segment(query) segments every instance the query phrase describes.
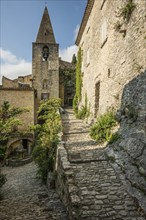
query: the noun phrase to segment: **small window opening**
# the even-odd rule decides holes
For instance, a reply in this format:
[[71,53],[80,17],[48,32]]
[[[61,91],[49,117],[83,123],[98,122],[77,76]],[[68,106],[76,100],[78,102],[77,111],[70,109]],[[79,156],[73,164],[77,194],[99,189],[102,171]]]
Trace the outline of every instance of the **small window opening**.
[[42,53],[44,61],[47,61],[49,54],[49,49],[46,45],[43,49],[43,52]]
[[48,89],[48,80],[46,79],[44,79],[43,84],[43,89]]

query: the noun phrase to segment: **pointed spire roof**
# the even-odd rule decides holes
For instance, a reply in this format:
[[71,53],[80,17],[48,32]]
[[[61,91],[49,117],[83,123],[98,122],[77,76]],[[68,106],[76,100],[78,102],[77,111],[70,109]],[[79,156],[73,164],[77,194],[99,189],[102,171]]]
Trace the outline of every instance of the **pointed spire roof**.
[[47,7],[45,7],[44,14],[43,14],[41,22],[38,33],[36,40],[36,43],[56,43],[54,35],[52,26],[51,21],[49,16]]

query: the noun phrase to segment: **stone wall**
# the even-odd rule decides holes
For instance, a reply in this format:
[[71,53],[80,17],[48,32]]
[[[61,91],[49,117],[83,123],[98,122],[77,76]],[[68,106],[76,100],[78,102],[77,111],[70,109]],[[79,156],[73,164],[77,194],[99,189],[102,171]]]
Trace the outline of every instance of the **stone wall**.
[[2,82],[2,87],[5,88],[18,88],[18,87],[20,88],[22,86],[26,86],[27,84],[27,87],[32,87],[32,75],[28,75],[26,76],[20,76],[16,79],[12,80],[7,78],[4,76],[3,75]]
[[34,91],[32,90],[13,89],[12,88],[10,89],[5,88],[1,89],[0,90],[0,106],[2,105],[4,101],[9,101],[10,105],[16,107],[29,107],[27,108],[31,111],[27,113],[24,113],[18,117],[23,121],[24,125],[21,128],[25,130],[26,129],[27,129],[29,125],[33,125],[34,123]]
[[110,158],[114,161],[113,165],[118,172],[118,174],[120,170],[120,176],[126,185],[128,190],[132,195],[138,199],[141,206],[146,212],[146,70],[126,85],[122,97],[122,101],[121,106],[117,113],[117,117],[120,123],[119,134],[120,135],[118,140],[107,148],[107,153]]
[[[50,98],[59,97],[59,65],[58,48],[58,44],[48,44],[34,43],[33,46],[33,70],[33,86],[37,91],[37,98],[39,102],[42,99],[41,96],[42,93],[49,93],[49,96]],[[47,60],[45,62],[43,59],[42,55],[43,47],[46,46],[49,48],[49,56]],[[46,80],[46,86],[44,86],[44,80]]]
[[[104,113],[110,105],[119,108],[122,93],[124,86],[142,71],[146,65],[146,35],[144,22],[145,22],[146,0],[132,0],[136,7],[134,9],[128,22],[123,19],[122,16],[119,16],[121,8],[125,7],[128,1],[129,0],[118,0],[114,1],[108,0],[95,0],[92,10],[86,25],[79,44],[82,50],[83,55],[82,66],[83,81],[82,94],[82,104],[84,104],[84,99],[86,92],[90,106],[90,110],[94,116]],[[95,86],[100,83],[99,95]],[[95,107],[99,104],[98,113]],[[98,94],[96,98],[96,94]]]
[[67,210],[69,215],[69,219],[76,219],[75,216],[78,216],[77,220],[78,218],[79,220],[78,212],[78,208],[79,198],[76,194],[76,188],[74,184],[74,175],[73,168],[69,161],[68,162],[68,157],[66,149],[64,147],[63,143],[60,143],[57,148],[57,152],[56,171],[57,175],[56,180],[56,190],[60,197]]
[[[59,96],[59,63],[58,48],[58,44],[49,44],[37,43],[33,43],[33,50],[32,67],[33,83],[33,87],[36,91],[35,108],[35,121],[37,121],[37,112],[40,102],[42,99],[53,98],[58,98]],[[48,60],[44,60],[42,55],[44,46],[48,48],[49,52]]]
[[12,80],[7,78],[3,76],[2,79],[2,87],[7,88],[17,88],[18,86],[18,81],[16,80]]

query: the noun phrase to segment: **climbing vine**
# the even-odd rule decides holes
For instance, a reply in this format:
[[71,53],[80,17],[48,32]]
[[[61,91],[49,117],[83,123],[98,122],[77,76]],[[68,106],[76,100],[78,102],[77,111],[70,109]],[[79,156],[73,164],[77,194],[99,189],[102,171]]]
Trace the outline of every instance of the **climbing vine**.
[[82,81],[81,65],[82,63],[82,53],[81,48],[79,48],[77,56],[76,72],[76,90],[73,102],[73,108],[76,115],[78,111],[78,105],[81,99],[81,95]]

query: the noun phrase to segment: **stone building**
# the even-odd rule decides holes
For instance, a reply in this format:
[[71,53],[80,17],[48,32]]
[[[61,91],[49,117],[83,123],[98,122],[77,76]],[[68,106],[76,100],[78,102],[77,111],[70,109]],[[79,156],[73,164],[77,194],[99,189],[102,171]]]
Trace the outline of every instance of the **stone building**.
[[[74,94],[74,89],[75,88],[71,87],[70,93],[66,93],[65,85],[64,80],[64,71],[67,71],[71,73],[71,75],[75,75],[75,66],[71,63],[64,61],[59,58],[59,44],[56,43],[50,18],[48,12],[47,7],[45,7],[41,22],[37,36],[36,40],[32,46],[32,75],[22,76],[16,79],[12,80],[7,78],[3,76],[2,81],[2,85],[0,88],[0,107],[4,101],[9,101],[10,105],[17,107],[29,107],[30,113],[26,113],[22,114],[21,118],[24,124],[21,130],[26,130],[29,125],[34,125],[37,121],[37,112],[39,104],[42,99],[56,98],[62,98],[62,107],[67,99],[66,104],[71,104]],[[20,138],[19,137],[17,141],[15,137],[15,146],[19,144]],[[26,146],[26,141],[30,142],[30,138],[25,137],[25,144]],[[11,145],[13,145],[12,141],[11,139]],[[32,137],[31,143],[33,139]]]
[[82,98],[81,105],[84,105],[85,101],[85,94],[87,94],[88,101],[90,105],[90,111],[94,117],[103,113],[111,106],[118,108],[120,104],[123,89],[125,85],[145,69],[146,63],[146,32],[145,19],[146,1],[144,0],[104,0],[88,0],[84,15],[82,20],[77,38],[76,43],[82,50]]

